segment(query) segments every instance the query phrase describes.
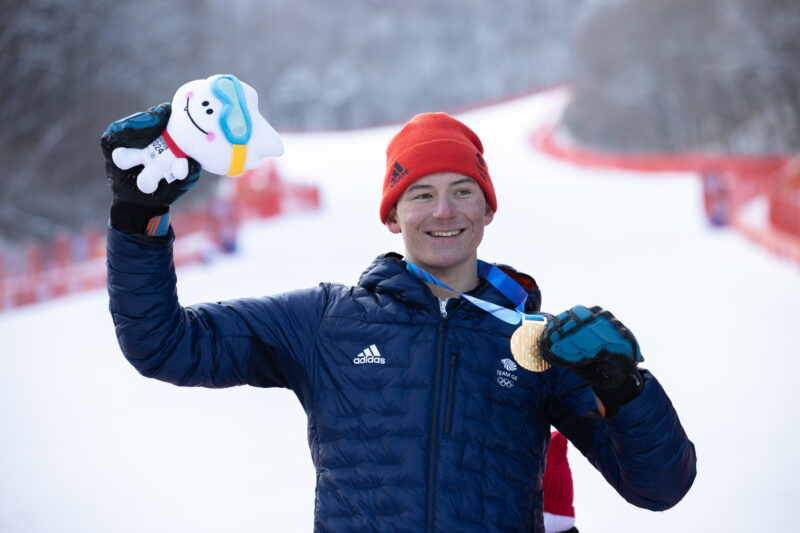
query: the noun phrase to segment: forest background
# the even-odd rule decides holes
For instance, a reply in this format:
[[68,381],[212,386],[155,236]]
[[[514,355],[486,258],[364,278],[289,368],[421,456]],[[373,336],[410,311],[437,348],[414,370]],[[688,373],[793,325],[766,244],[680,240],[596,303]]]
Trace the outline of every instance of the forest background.
[[[576,91],[560,126],[559,136],[592,148],[609,152],[658,153],[700,152],[754,154],[796,154],[800,148],[800,15],[795,0],[572,0],[498,0],[491,2],[472,0],[339,0],[334,2],[285,0],[173,0],[112,1],[108,0],[4,0],[0,5],[0,186],[0,245],[53,237],[58,231],[105,224],[110,199],[98,139],[110,121],[169,99],[183,82],[217,73],[233,73],[259,90],[261,110],[278,131],[352,129],[401,122],[422,111],[453,111],[559,84],[570,84]],[[215,180],[204,179],[188,203],[202,201]]]

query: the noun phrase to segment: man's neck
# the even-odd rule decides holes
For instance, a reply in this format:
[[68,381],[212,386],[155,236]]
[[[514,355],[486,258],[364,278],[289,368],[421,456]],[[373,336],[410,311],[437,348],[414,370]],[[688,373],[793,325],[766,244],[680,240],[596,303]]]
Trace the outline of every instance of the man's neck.
[[[477,273],[477,258],[462,265],[440,269],[417,264],[419,266],[437,278],[438,280],[452,288],[463,293],[469,292],[478,286],[479,280]],[[425,282],[434,295],[443,299],[461,297],[458,293],[437,285]],[[416,265],[412,258],[408,257],[406,259]]]
[[451,291],[443,287],[438,286],[427,282],[425,282],[433,294],[435,296],[443,300],[446,300],[452,298],[460,298],[460,296],[457,292]]

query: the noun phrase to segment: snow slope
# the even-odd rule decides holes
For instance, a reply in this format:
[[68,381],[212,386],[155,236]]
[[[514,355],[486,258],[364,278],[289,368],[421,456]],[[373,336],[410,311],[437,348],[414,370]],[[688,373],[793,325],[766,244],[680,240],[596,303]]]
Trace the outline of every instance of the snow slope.
[[[733,232],[711,230],[703,220],[699,183],[690,175],[644,176],[579,168],[532,153],[527,140],[532,130],[558,105],[559,93],[545,93],[459,115],[482,137],[500,206],[479,253],[483,259],[507,263],[533,274],[543,289],[545,311],[557,313],[577,303],[605,306],[636,332],[649,368],[667,389],[699,454],[698,477],[690,494],[676,507],[662,514],[639,510],[624,502],[574,449],[570,448],[578,526],[584,532],[776,531],[795,521],[791,509],[798,500],[800,432],[792,414],[800,339],[800,272],[790,264],[770,256]],[[0,314],[0,531],[8,533],[66,532],[311,532],[315,477],[305,437],[305,419],[297,400],[289,391],[246,388],[219,390],[183,389],[140,377],[125,361],[117,347],[104,290]],[[179,271],[179,296],[184,303],[267,294],[312,285],[324,279],[352,284],[375,255],[388,250],[402,251],[402,241],[380,225],[377,215],[385,145],[396,127],[344,133],[286,135],[281,167],[286,177],[318,183],[323,191],[324,209],[245,227],[240,255]]]

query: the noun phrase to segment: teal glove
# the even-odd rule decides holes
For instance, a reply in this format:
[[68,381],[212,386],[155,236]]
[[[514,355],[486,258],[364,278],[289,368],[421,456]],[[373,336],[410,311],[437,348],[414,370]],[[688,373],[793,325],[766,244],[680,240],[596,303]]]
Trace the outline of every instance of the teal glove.
[[632,333],[608,311],[596,306],[589,309],[579,305],[550,319],[542,340],[543,356],[551,365],[568,368],[587,381],[604,408],[606,416],[614,415],[620,406],[638,395],[644,386],[644,380],[636,365],[643,360],[638,343]]
[[110,217],[111,225],[122,232],[141,237],[149,240],[163,238],[168,230],[170,205],[189,190],[198,180],[201,170],[200,163],[188,157],[188,174],[186,178],[168,183],[164,180],[160,181],[156,190],[150,194],[143,193],[137,186],[137,177],[143,167],[140,165],[124,171],[117,167],[112,158],[112,151],[117,147],[143,148],[159,137],[165,129],[171,113],[171,103],[164,103],[114,122],[108,126],[101,139],[101,146],[106,162],[106,174],[113,196]]

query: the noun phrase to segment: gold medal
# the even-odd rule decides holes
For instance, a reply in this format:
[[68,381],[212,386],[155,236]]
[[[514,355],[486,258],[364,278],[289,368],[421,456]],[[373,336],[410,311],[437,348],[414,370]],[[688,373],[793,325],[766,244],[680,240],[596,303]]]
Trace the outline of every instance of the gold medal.
[[540,348],[540,341],[546,329],[547,323],[546,318],[542,317],[542,320],[529,320],[523,317],[520,327],[515,331],[510,340],[511,351],[516,362],[525,369],[535,372],[541,372],[550,368],[550,364],[543,358]]

